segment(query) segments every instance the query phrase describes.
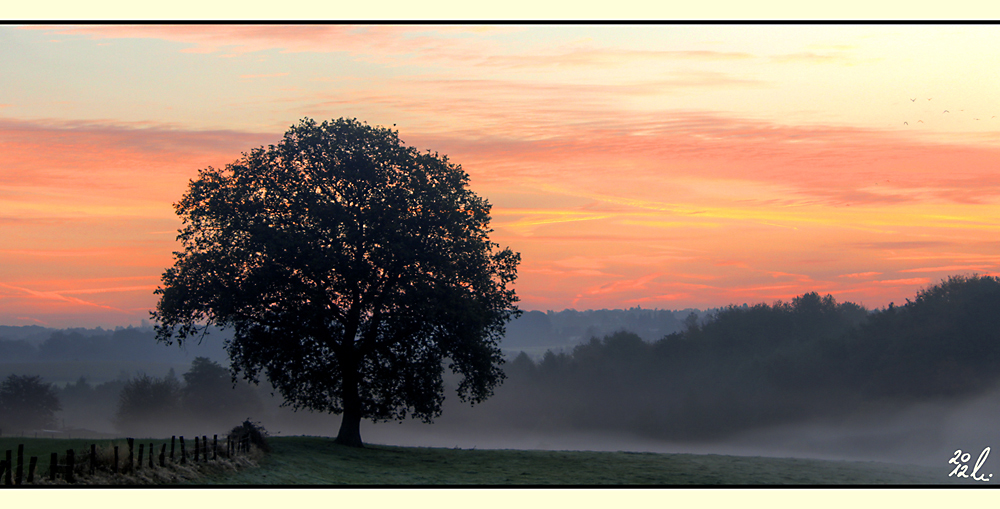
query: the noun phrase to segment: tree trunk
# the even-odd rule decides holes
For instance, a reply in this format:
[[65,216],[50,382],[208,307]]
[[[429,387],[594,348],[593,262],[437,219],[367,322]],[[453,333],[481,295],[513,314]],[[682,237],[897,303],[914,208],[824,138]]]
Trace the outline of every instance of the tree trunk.
[[345,409],[337,438],[335,439],[335,443],[359,448],[363,447],[360,432],[360,425],[361,417],[360,412],[355,411],[353,412]]
[[357,369],[350,363],[342,363],[343,368],[342,399],[344,410],[340,430],[334,443],[355,447],[363,447],[360,432],[360,423],[362,416],[362,408],[360,396]]

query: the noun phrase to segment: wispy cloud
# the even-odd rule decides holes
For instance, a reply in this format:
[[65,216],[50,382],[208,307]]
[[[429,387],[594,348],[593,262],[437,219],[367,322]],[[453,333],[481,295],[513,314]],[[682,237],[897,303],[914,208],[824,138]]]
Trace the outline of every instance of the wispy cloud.
[[845,274],[839,275],[836,277],[845,278],[855,278],[859,279],[864,278],[869,278],[883,274],[880,272],[863,272],[859,273]]
[[58,301],[81,306],[97,308],[125,313],[125,310],[111,306],[83,300],[75,297],[64,295],[68,292],[44,291],[37,291],[22,287],[10,285],[0,282],[0,288],[16,291],[38,299],[53,301]]
[[289,75],[288,71],[283,73],[259,74],[240,75],[240,79],[248,79],[267,78],[280,77]]

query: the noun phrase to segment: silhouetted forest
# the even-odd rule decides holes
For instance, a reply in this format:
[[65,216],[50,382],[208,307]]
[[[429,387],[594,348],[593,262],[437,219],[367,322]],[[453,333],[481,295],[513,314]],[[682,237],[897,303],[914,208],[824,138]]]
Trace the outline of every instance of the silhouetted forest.
[[919,293],[915,300],[871,312],[856,304],[809,292],[788,302],[726,307],[701,322],[690,320],[686,329],[648,343],[632,332],[622,331],[583,343],[568,353],[546,353],[538,363],[523,353],[505,366],[509,379],[495,404],[512,424],[525,428],[624,431],[667,440],[712,439],[758,427],[814,420],[835,421],[862,412],[888,412],[914,403],[969,398],[995,387],[1000,378],[1000,281],[994,277],[956,277]]

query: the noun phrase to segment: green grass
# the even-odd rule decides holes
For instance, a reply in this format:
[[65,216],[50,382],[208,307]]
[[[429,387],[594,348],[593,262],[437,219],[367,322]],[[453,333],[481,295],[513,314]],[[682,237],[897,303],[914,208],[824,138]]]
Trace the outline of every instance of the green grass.
[[[199,474],[174,475],[171,479],[183,485],[417,485],[443,486],[466,485],[642,485],[665,486],[681,485],[914,484],[951,484],[959,481],[948,476],[947,464],[939,468],[881,463],[711,455],[569,451],[500,450],[471,450],[370,445],[362,449],[339,446],[330,438],[308,437],[272,437],[269,442],[273,452],[260,457],[258,467],[222,468],[202,468]],[[65,439],[4,437],[0,439],[0,458],[8,448],[16,456],[17,443],[25,444],[25,466],[30,456],[39,457],[36,477],[47,475],[50,452],[57,452],[63,458],[67,449],[86,451],[92,442],[104,448],[118,444],[123,462],[127,454],[126,440]],[[135,444],[154,442],[157,450],[167,439],[137,439]]]
[[[3,459],[6,450],[13,450],[12,454],[16,457],[18,444],[24,444],[24,451],[25,465],[30,456],[38,456],[40,467],[43,463],[47,469],[50,454],[54,452],[58,453],[61,459],[69,448],[77,452],[84,450],[89,450],[90,444],[96,444],[102,447],[112,447],[116,445],[120,445],[120,451],[127,453],[127,443],[125,439],[99,439],[77,438],[70,439],[58,438],[36,438],[12,436],[0,437],[0,459]],[[144,440],[147,444],[153,440]]]
[[261,485],[610,485],[689,485],[762,484],[766,485],[809,484],[948,484],[956,481],[947,476],[949,469],[877,463],[707,455],[612,452],[500,450],[465,450],[372,445],[359,449],[335,445],[332,439],[312,437],[282,437],[269,440],[273,451],[262,459],[259,467],[201,478],[198,484]]

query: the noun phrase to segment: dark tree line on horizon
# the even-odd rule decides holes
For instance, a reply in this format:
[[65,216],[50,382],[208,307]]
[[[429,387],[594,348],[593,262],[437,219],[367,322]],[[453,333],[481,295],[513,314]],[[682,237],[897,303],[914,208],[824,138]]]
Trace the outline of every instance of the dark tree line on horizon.
[[648,343],[632,332],[622,331],[576,346],[569,354],[548,352],[537,362],[523,353],[505,366],[510,380],[492,403],[491,415],[521,429],[633,432],[643,436],[672,440],[713,439],[761,427],[819,419],[832,422],[854,414],[891,412],[919,402],[956,401],[994,389],[1000,379],[1000,280],[994,277],[956,276],[923,291],[904,305],[871,311],[851,302],[838,303],[831,297],[809,292],[788,302],[724,307],[704,322],[689,321],[687,329]]
[[80,429],[104,432],[107,424],[112,424],[116,431],[133,436],[169,436],[184,428],[224,430],[251,416],[260,414],[264,406],[258,391],[244,383],[234,385],[228,369],[206,357],[197,357],[180,380],[171,369],[165,377],[157,377],[140,373],[91,386],[84,376],[61,388],[46,382],[40,376],[10,375],[0,383],[0,429],[5,434],[64,429]]

